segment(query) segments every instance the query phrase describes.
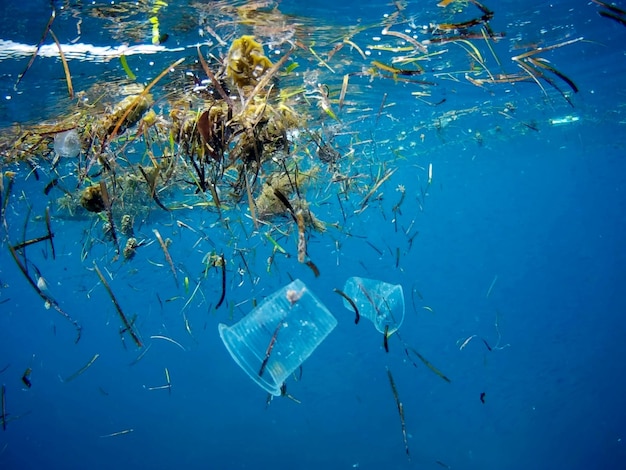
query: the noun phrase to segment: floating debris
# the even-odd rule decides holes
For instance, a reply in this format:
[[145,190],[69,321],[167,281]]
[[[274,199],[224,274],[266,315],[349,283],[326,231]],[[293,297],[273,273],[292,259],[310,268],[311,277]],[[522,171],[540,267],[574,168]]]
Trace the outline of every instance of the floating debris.
[[123,331],[127,331],[131,336],[136,345],[140,348],[144,346],[137,334],[134,330],[133,325],[128,319],[122,310],[109,285],[102,273],[94,261],[94,269],[98,276],[102,284],[105,288],[121,319],[124,326],[125,327]]
[[148,387],[149,392],[150,391],[167,389],[170,395],[171,395],[171,389],[172,385],[171,383],[169,371],[167,367],[163,370],[165,370],[166,384],[161,386]]
[[167,341],[178,346],[181,350],[186,351],[186,349],[179,343],[171,338],[165,336],[159,335],[153,335],[149,337],[152,339],[158,339]]
[[445,381],[449,383],[452,381],[440,371],[431,363],[426,359],[417,351],[413,347],[408,347],[408,351],[406,347],[405,350],[407,357],[409,351],[416,355],[420,360],[425,365],[433,372],[440,377]]
[[116,432],[111,433],[111,434],[102,435],[99,437],[104,438],[112,437],[128,434],[134,431],[134,429],[130,428],[128,429]]
[[153,229],[153,233],[154,233],[163,251],[165,258],[169,265],[175,281],[177,287],[179,286],[177,272],[170,254],[168,250],[169,239],[167,242],[163,240],[160,233],[157,229]]
[[30,379],[30,376],[32,372],[32,368],[28,367],[22,376],[22,382],[26,387],[30,389],[32,387],[32,383]]
[[355,315],[355,318],[354,323],[357,324],[359,323],[360,317],[359,311],[357,306],[353,300],[346,294],[342,291],[334,287],[333,291],[340,295],[342,297],[347,301],[354,311]]
[[390,384],[395,401],[397,406],[398,412],[400,418],[402,434],[405,447],[405,452],[410,461],[410,453],[408,443],[408,439],[405,422],[404,411],[402,402],[400,400],[398,393],[391,371],[387,367],[387,373]]
[[[97,301],[80,272],[93,268],[119,315],[121,340],[128,333],[139,350],[124,360],[132,366],[142,361],[153,344],[163,340],[186,352],[188,348],[160,331],[179,338],[183,327],[197,344],[217,317],[235,322],[247,306],[255,308],[274,283],[303,274],[333,278],[348,269],[387,276],[400,274],[422,287],[422,278],[410,278],[427,197],[446,184],[444,166],[433,187],[433,166],[441,161],[435,141],[490,147],[489,138],[508,139],[515,134],[536,136],[543,127],[579,125],[589,120],[583,112],[569,110],[586,91],[559,53],[588,44],[570,31],[526,35],[536,22],[507,23],[507,40],[494,26],[507,18],[476,0],[445,0],[425,6],[394,0],[380,20],[346,26],[317,24],[311,19],[283,14],[274,2],[191,2],[164,21],[168,6],[162,1],[118,2],[80,7],[70,4],[39,19],[47,24],[36,47],[0,40],[0,59],[22,58],[29,63],[18,77],[12,107],[31,91],[26,89],[32,77],[51,85],[49,96],[63,97],[29,122],[18,122],[0,132],[0,231],[17,266],[44,303],[73,324],[80,340],[82,328],[50,294],[59,290],[86,303],[76,318],[84,322]],[[268,322],[252,321],[246,331],[259,333],[252,356],[237,356],[238,324],[219,330],[232,356],[266,391],[301,403],[287,392],[287,379],[302,379],[301,357],[290,371],[293,349],[287,341],[300,327],[308,340],[323,329],[326,335],[336,325],[303,286],[281,292]],[[450,382],[450,378],[396,334],[404,316],[404,302],[382,293],[363,281],[336,291],[357,325],[362,316],[373,320],[389,353],[389,337],[395,333],[404,347],[405,360]],[[123,46],[103,47],[80,44],[82,20],[99,27]],[[593,0],[592,13],[625,25],[626,12],[612,4]],[[66,79],[55,86],[47,77],[35,77],[34,61],[47,58]],[[389,367],[386,371],[399,415],[406,454],[410,456],[403,404]],[[497,341],[474,334],[456,342],[461,351],[478,337],[491,354],[503,347],[496,314]],[[51,27],[71,18],[78,37],[70,44],[61,44]],[[414,286],[411,294],[415,316],[433,310]],[[96,72],[71,77],[77,61],[90,61]],[[146,389],[173,391],[169,368],[164,368],[165,382]],[[485,97],[464,106],[460,99],[467,90]],[[70,382],[94,365],[97,355],[63,382]],[[7,417],[2,385],[2,428],[16,416]],[[21,377],[25,388],[33,385],[30,366]],[[184,30],[201,37],[184,46]],[[126,316],[118,299],[140,313]],[[484,294],[490,300],[498,279],[497,274]],[[530,95],[519,95],[519,83],[529,84]],[[138,324],[151,340],[144,349]],[[100,437],[122,436],[134,431],[130,428]],[[311,315],[295,320],[310,302]],[[496,117],[497,129],[481,125]],[[383,230],[380,237],[371,236],[370,227]],[[34,384],[40,388],[40,371],[36,368]],[[364,251],[360,259],[349,259],[355,251]],[[387,238],[386,227],[401,240]],[[180,48],[164,48],[175,39]],[[443,320],[443,315],[428,315],[430,320]],[[537,101],[540,119],[532,116]]]
[[[76,321],[60,307],[56,300],[52,298],[49,294],[39,287],[38,282],[36,282],[31,278],[25,265],[20,260],[13,246],[9,245],[8,248],[16,264],[30,285],[38,294],[44,302],[47,307],[52,307],[65,318],[72,323],[77,331],[77,336],[75,342],[77,344],[81,337],[82,328],[78,322]],[[36,272],[40,271],[35,267]],[[40,275],[38,279],[42,279]]]
[[97,352],[89,361],[89,362],[79,369],[77,371],[66,378],[65,379],[61,379],[61,382],[66,383],[67,383],[75,379],[79,376],[83,374],[86,370],[90,368],[99,357],[100,356]]
[[6,431],[7,426],[6,399],[6,388],[5,384],[2,384],[1,391],[1,415],[3,430]]

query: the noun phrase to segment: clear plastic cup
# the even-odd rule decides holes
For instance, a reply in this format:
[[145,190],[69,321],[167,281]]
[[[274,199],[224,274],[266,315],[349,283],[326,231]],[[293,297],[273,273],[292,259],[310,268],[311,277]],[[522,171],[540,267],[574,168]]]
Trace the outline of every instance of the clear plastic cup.
[[219,324],[218,329],[224,344],[235,361],[257,384],[276,397],[281,394],[281,387],[290,374],[296,370],[312,353],[330,332],[335,328],[337,321],[324,305],[319,300],[300,280],[296,280],[266,298],[246,316],[230,327],[224,324]]
[[79,136],[75,128],[64,132],[57,133],[54,138],[54,149],[58,156],[68,158],[73,158],[79,156],[81,149],[81,145]]
[[[345,294],[353,300],[359,311],[360,316],[367,318],[373,322],[377,330],[384,334],[386,329],[389,336],[399,329],[403,321],[405,309],[403,290],[401,285],[395,285],[381,281],[357,277],[352,277],[347,280],[343,290]],[[350,310],[354,310],[349,302],[344,298],[344,306]]]

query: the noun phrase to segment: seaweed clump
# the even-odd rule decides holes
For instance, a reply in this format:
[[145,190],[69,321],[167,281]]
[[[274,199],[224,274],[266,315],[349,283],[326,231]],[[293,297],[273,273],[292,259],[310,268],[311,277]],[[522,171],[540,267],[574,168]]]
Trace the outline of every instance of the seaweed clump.
[[239,38],[234,40],[227,55],[226,64],[226,75],[239,87],[243,87],[256,86],[260,78],[272,67],[272,63],[264,54],[263,47],[257,42],[253,36],[248,35],[244,35]]
[[106,207],[104,201],[102,194],[100,185],[91,185],[84,189],[81,194],[80,201],[81,206],[90,212],[98,213],[104,211]]

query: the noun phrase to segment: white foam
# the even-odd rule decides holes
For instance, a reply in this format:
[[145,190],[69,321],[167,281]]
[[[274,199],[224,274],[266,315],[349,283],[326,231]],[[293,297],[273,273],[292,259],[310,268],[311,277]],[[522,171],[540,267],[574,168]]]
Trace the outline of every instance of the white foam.
[[[172,49],[159,45],[154,45],[150,44],[129,46],[125,45],[121,45],[112,47],[108,46],[97,46],[90,44],[77,43],[61,45],[61,48],[67,60],[77,60],[95,62],[107,62],[114,58],[118,58],[123,55],[127,56],[141,54],[154,54],[162,52],[175,52],[184,50],[184,48],[176,48]],[[36,47],[32,45],[18,43],[10,40],[0,40],[0,61],[8,59],[15,59],[32,56],[35,51]],[[60,56],[58,47],[54,44],[44,44],[39,50],[38,57],[58,57]]]

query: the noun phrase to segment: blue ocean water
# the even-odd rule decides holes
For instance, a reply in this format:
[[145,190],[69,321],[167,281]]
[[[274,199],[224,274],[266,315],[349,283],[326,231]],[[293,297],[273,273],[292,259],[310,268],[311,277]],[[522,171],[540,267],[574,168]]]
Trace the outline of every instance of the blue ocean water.
[[[0,252],[0,382],[3,386],[0,439],[0,468],[245,468],[428,469],[625,468],[626,384],[623,377],[626,259],[626,173],[624,169],[626,85],[626,15],[602,2],[535,1],[465,2],[343,2],[287,0],[279,3],[155,1],[133,2],[4,2],[0,8],[0,102],[2,193]],[[298,227],[287,212],[256,225],[245,193],[237,202],[225,198],[220,213],[184,174],[158,190],[167,212],[148,196],[124,207],[124,172],[150,166],[146,141],[151,139],[156,159],[170,147],[168,132],[126,130],[107,155],[115,161],[116,177],[95,162],[87,181],[78,181],[79,166],[69,158],[53,164],[53,139],[36,126],[52,124],[75,112],[96,116],[97,99],[134,83],[147,85],[177,59],[186,59],[152,88],[155,114],[167,122],[173,108],[193,94],[193,74],[201,77],[196,44],[223,62],[233,38],[253,33],[275,64],[292,46],[294,50],[272,86],[277,90],[313,84],[313,92],[293,92],[309,116],[300,133],[316,132],[339,152],[335,166],[320,161],[313,146],[291,146],[303,171],[317,172],[291,199],[305,198],[326,231],[306,227],[307,255],[320,274],[297,260]],[[272,399],[234,362],[218,336],[218,323],[234,324],[252,310],[254,304],[298,277],[338,319],[338,325],[286,383],[286,395]],[[403,285],[406,316],[399,331],[389,337],[386,353],[382,334],[364,317],[357,323],[336,292],[352,275]],[[102,233],[106,215],[68,209],[64,191],[76,195],[90,183],[106,181],[113,198],[113,214],[119,229],[124,211],[132,212],[139,247],[133,260],[116,255],[114,242]],[[54,9],[52,28],[68,58],[76,98],[69,99],[63,67],[49,34],[32,66],[15,88]],[[48,152],[17,153],[20,132],[31,128],[48,140]],[[94,268],[98,267],[142,344],[134,343]],[[81,334],[29,284],[29,278],[81,327]],[[126,46],[126,60],[137,79],[129,80],[120,59],[106,47]],[[22,242],[46,235],[47,209],[55,248],[46,240],[18,248]],[[174,275],[154,230],[168,243]],[[486,15],[482,5],[494,17],[463,28],[459,24]],[[530,51],[535,62],[511,59]],[[84,148],[79,159],[84,167],[92,150]],[[155,22],[162,44],[153,44]],[[227,286],[222,293],[222,266]]]

